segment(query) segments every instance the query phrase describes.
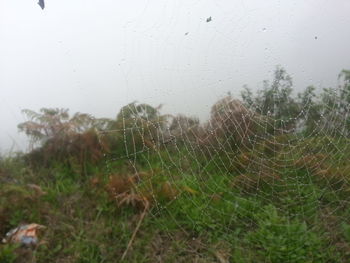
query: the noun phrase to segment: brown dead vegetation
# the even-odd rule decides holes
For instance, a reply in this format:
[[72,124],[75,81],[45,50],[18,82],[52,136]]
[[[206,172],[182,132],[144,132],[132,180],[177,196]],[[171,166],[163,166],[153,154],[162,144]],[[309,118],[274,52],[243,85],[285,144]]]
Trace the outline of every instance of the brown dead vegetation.
[[310,174],[312,179],[317,183],[323,187],[329,187],[335,190],[341,190],[350,191],[348,176],[350,172],[350,165],[340,166],[336,165],[329,160],[331,157],[325,154],[314,154],[305,156],[295,161],[294,165],[299,169],[306,169]]

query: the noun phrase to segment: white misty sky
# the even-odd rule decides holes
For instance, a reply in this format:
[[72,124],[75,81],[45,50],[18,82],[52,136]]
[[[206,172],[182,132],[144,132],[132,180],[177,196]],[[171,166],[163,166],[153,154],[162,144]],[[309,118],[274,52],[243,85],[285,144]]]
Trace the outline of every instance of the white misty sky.
[[[156,106],[162,103],[164,113],[182,113],[206,118],[213,103],[229,91],[238,96],[243,85],[247,84],[253,89],[260,86],[263,79],[271,79],[271,74],[277,64],[282,65],[293,77],[296,91],[312,84],[321,87],[335,86],[337,82],[337,76],[341,69],[350,67],[350,15],[350,0],[329,1],[323,0],[268,1],[254,0],[228,1],[206,0],[142,0],[126,1],[104,0],[95,1],[85,0],[45,0],[46,8],[42,11],[35,0],[0,0],[0,151],[8,151],[12,146],[16,149],[25,149],[26,143],[25,137],[17,134],[17,124],[25,120],[20,110],[26,108],[38,110],[42,107],[68,107],[72,112],[87,112],[99,117],[114,117],[122,106],[135,100]],[[206,19],[211,16],[213,20],[207,24]]]

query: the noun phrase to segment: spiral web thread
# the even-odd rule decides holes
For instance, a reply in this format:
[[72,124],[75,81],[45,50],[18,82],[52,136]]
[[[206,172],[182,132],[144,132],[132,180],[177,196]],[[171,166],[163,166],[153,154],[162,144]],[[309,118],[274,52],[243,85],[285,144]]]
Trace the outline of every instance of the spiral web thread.
[[[297,115],[287,120],[277,120],[272,115],[262,116],[256,113],[259,109],[253,104],[249,109],[239,101],[228,97],[225,102],[234,107],[219,107],[215,109],[216,117],[205,124],[193,124],[187,119],[178,125],[176,129],[171,129],[169,124],[160,129],[160,124],[164,119],[153,120],[147,119],[140,123],[135,119],[127,123],[123,116],[123,128],[103,132],[102,136],[123,133],[125,155],[105,154],[106,166],[110,167],[114,162],[125,160],[137,175],[146,169],[151,176],[143,178],[136,188],[140,188],[140,195],[145,194],[142,186],[149,183],[157,186],[157,182],[152,181],[153,175],[162,175],[162,181],[158,186],[165,183],[171,186],[172,196],[160,202],[156,191],[147,193],[151,195],[152,207],[148,214],[172,240],[173,230],[168,229],[168,225],[158,219],[165,215],[181,231],[194,240],[200,232],[210,231],[211,225],[205,226],[208,221],[221,226],[214,228],[218,237],[235,233],[237,225],[241,224],[253,229],[257,226],[257,222],[271,202],[277,207],[277,211],[290,220],[297,219],[308,224],[308,231],[313,231],[315,224],[313,218],[330,217],[346,207],[348,200],[347,194],[349,189],[347,176],[350,170],[350,166],[346,164],[348,160],[349,146],[345,128],[347,115],[334,108],[324,108],[329,113],[315,121],[313,130],[306,135],[301,132],[303,125],[302,120],[308,116],[310,109],[309,103],[305,103]],[[179,220],[173,209],[174,205],[181,209],[184,204],[181,200],[183,196],[187,197],[185,202],[190,202],[190,206],[198,207],[200,216],[182,215],[184,219]],[[260,205],[246,206],[242,205],[241,198],[248,200],[259,200]],[[318,186],[308,191],[304,190],[312,183]],[[259,132],[249,132],[251,126],[258,127]],[[288,121],[296,121],[296,125],[292,127],[288,125]],[[198,218],[205,218],[209,220],[197,222]],[[191,225],[184,225],[183,220],[189,221]],[[225,205],[216,206],[217,200]],[[153,131],[151,137],[148,132],[152,127]],[[301,169],[304,173],[304,177],[300,178]],[[227,211],[222,206],[232,208]],[[330,234],[325,229],[324,235]],[[142,147],[138,146],[141,139]],[[275,125],[280,121],[280,126]]]

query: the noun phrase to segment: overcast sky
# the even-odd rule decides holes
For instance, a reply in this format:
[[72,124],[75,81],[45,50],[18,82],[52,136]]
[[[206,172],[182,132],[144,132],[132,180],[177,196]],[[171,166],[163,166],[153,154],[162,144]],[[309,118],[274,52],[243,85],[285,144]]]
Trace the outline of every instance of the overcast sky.
[[[293,76],[296,91],[312,84],[321,87],[336,86],[338,73],[345,68],[350,69],[350,1],[304,0],[275,1],[247,0],[236,1],[230,0],[139,0],[127,1],[105,0],[45,0],[46,8],[42,11],[36,0],[0,0],[0,151],[7,151],[12,147],[25,149],[25,138],[17,134],[17,124],[25,120],[20,110],[26,108],[37,110],[43,107],[59,107],[68,108],[73,112],[87,112],[99,117],[114,117],[122,106],[135,100],[156,106],[162,103],[164,113],[182,113],[206,118],[213,103],[229,91],[238,96],[243,85],[247,84],[252,88],[260,87],[263,79],[270,79],[275,66],[280,64]],[[212,21],[206,22],[207,17],[212,17]]]

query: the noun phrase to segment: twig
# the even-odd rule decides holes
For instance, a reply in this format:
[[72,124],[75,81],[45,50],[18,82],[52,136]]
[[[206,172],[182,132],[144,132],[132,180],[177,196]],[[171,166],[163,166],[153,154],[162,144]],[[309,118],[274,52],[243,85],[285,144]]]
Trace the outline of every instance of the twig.
[[144,218],[149,207],[149,203],[147,199],[144,199],[145,207],[141,215],[140,220],[139,220],[137,225],[132,235],[131,239],[130,239],[126,249],[123,254],[121,258],[122,262],[124,260],[134,240],[139,229]]

